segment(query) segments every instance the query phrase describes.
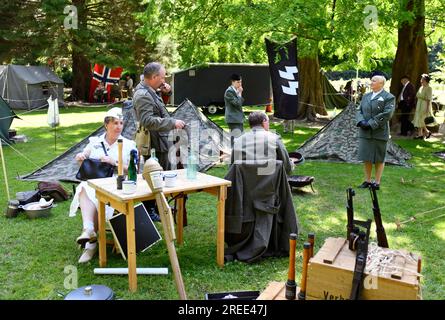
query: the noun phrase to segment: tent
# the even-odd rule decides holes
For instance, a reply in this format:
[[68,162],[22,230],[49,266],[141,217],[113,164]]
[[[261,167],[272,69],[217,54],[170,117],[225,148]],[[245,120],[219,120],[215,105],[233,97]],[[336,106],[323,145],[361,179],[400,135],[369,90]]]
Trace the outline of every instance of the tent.
[[59,105],[63,105],[63,91],[64,83],[48,66],[32,66],[10,65],[0,65],[0,94],[9,104],[14,109],[27,109],[29,110],[45,106],[47,105],[47,99],[51,96],[58,99]]
[[322,70],[321,75],[323,91],[323,97],[325,105],[326,108],[331,109],[337,108],[338,109],[342,109],[346,107],[350,102],[349,100],[336,90],[330,82],[325,73]]
[[7,143],[11,143],[10,139],[9,138],[9,129],[14,118],[18,118],[14,112],[2,97],[0,95],[0,136],[1,140],[6,142]]
[[[301,153],[305,159],[312,159],[341,162],[356,163],[362,163],[358,158],[358,127],[356,127],[356,108],[355,104],[351,103],[340,113],[311,138],[305,141],[303,145],[296,150]],[[411,166],[405,161],[411,158],[411,154],[396,144],[390,138],[387,147],[386,163],[408,167]]]
[[[173,117],[185,121],[188,125],[185,130],[190,141],[191,135],[191,128],[198,128],[200,155],[198,169],[200,171],[205,171],[215,164],[220,159],[210,153],[208,148],[213,148],[218,156],[222,152],[227,152],[230,147],[230,139],[223,129],[209,119],[195,106],[189,100],[185,100],[172,114]],[[19,177],[20,180],[35,181],[58,181],[79,182],[75,177],[79,167],[78,163],[74,159],[75,155],[83,150],[89,142],[89,137],[100,135],[104,133],[104,127],[102,126],[65,152],[54,159],[39,169],[26,175]],[[124,126],[122,135],[129,139],[133,139],[136,131],[136,120],[135,113],[131,100],[126,100],[123,105]]]

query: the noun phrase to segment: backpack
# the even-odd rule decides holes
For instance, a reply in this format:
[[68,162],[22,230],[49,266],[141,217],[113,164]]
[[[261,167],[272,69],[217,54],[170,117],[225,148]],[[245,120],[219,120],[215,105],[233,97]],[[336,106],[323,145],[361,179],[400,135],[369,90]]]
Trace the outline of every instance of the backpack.
[[68,200],[71,196],[62,186],[59,182],[53,182],[45,181],[43,182],[39,182],[38,185],[38,189],[42,197],[44,197],[47,201],[51,198],[53,198],[55,202],[59,202]]

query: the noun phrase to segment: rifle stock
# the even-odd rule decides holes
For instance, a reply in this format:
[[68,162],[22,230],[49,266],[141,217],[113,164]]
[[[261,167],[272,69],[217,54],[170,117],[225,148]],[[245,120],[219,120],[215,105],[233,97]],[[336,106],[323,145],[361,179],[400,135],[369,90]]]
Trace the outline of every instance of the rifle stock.
[[345,191],[347,191],[347,207],[346,205],[347,213],[347,217],[348,221],[347,226],[347,234],[346,239],[349,239],[350,235],[353,230],[354,208],[353,210],[353,196],[355,196],[355,191],[351,188],[349,188]]
[[374,222],[375,220],[376,225],[376,229],[378,244],[378,246],[385,248],[389,248],[385,230],[382,222],[381,213],[379,206],[376,190],[374,186],[371,186],[370,189],[373,206]]

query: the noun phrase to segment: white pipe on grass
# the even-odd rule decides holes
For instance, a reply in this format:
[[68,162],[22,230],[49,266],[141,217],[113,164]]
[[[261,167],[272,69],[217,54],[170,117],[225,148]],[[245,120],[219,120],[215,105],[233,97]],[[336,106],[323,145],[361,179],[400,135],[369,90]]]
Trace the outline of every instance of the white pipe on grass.
[[[118,275],[127,275],[128,273],[128,268],[94,268],[94,274],[107,275],[115,274]],[[136,268],[136,274],[145,275],[168,275],[168,268]]]

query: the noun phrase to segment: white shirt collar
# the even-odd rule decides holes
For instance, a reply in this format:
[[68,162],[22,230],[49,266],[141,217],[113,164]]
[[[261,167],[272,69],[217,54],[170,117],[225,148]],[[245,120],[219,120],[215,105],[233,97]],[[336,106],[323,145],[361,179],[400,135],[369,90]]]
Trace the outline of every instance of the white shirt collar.
[[382,88],[381,90],[377,92],[373,92],[371,97],[371,101],[373,99],[383,91],[385,89]]

